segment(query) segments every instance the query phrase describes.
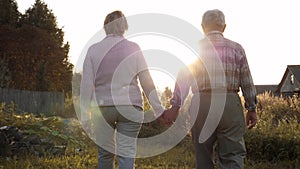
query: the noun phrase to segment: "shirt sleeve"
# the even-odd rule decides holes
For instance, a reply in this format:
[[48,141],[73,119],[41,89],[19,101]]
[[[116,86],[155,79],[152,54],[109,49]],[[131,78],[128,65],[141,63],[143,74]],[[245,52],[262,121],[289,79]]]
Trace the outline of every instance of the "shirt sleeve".
[[245,108],[249,111],[254,111],[256,108],[257,103],[257,99],[256,95],[257,95],[255,86],[254,85],[250,71],[250,70],[246,56],[244,51],[242,48],[241,52],[242,56],[241,62],[240,73],[240,84],[241,88],[245,101]]
[[162,106],[158,96],[157,91],[154,84],[151,76],[148,69],[148,66],[144,57],[141,50],[137,56],[138,57],[137,59],[138,75],[141,86],[149,102],[155,113],[155,117],[157,117],[161,116],[164,111],[164,110],[163,106]]
[[85,59],[83,64],[83,68],[81,84],[80,89],[80,111],[81,113],[80,120],[83,121],[89,120],[89,115],[88,113],[92,99],[93,94],[94,90],[94,77],[93,66],[92,61],[90,56],[89,51],[88,51]]
[[173,94],[173,96],[170,101],[170,103],[172,106],[176,106],[179,107],[183,106],[185,100],[190,90],[191,85],[192,81],[192,77],[193,77],[189,69],[188,68],[184,68],[180,70],[177,76],[176,82]]

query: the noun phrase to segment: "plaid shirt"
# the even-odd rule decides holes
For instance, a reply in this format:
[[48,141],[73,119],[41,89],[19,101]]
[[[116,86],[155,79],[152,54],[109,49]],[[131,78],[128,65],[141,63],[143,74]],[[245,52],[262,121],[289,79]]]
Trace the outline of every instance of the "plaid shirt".
[[208,33],[204,39],[200,41],[200,59],[188,67],[179,71],[172,99],[171,100],[171,105],[176,106],[182,106],[186,97],[187,97],[190,87],[193,93],[200,92],[215,91],[238,92],[240,88],[241,88],[245,101],[245,108],[251,111],[255,110],[257,101],[256,94],[256,90],[252,78],[244,49],[241,45],[228,39],[224,38],[221,32],[215,31]]

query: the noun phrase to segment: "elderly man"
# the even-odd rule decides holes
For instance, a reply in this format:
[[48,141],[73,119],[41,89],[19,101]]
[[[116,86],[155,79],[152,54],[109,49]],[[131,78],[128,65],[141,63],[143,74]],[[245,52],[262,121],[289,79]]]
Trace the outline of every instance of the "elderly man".
[[[192,90],[193,96],[190,107],[190,112],[196,110],[195,122],[192,128],[193,141],[195,148],[197,165],[197,169],[212,169],[215,167],[214,158],[214,146],[217,142],[218,158],[218,164],[221,169],[239,169],[244,168],[244,160],[246,153],[244,140],[245,122],[241,101],[238,92],[241,88],[245,101],[245,108],[247,109],[246,118],[247,127],[250,129],[255,126],[257,121],[256,110],[256,92],[251,75],[244,49],[241,45],[228,39],[224,38],[223,33],[226,27],[224,14],[219,10],[210,10],[204,13],[202,20],[202,26],[205,36],[200,42],[200,59],[190,66],[189,69],[181,70],[178,75],[171,104],[172,108],[164,112],[163,117],[168,123],[172,123],[178,115],[179,110],[188,94],[190,87]],[[204,128],[217,121],[215,128],[211,127],[211,134],[209,129],[204,130]],[[216,99],[212,99],[221,97],[224,96],[224,104]],[[207,139],[201,139],[202,135],[207,135]],[[213,111],[221,111],[219,115]],[[214,114],[214,116],[209,115]]]

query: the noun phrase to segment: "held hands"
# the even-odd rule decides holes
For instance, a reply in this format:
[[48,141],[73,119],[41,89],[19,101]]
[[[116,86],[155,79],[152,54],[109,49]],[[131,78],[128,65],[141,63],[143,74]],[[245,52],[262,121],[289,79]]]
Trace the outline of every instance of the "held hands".
[[[161,116],[159,117],[159,121],[164,124],[168,125],[172,125],[176,119],[179,113],[179,111],[180,107],[173,106],[169,109],[165,110]],[[256,125],[257,121],[257,116],[256,111],[248,111],[246,115],[246,120],[247,128],[250,129],[251,129]]]
[[180,107],[173,106],[169,109],[165,110],[161,116],[159,118],[160,122],[166,125],[172,125],[176,119],[178,115]]

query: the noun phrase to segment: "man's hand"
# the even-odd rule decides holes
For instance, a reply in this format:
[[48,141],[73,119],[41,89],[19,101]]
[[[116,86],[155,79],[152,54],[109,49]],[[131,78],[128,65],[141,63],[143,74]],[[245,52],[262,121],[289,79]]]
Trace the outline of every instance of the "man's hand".
[[252,129],[256,124],[257,122],[257,118],[256,111],[248,111],[246,115],[246,121],[247,127],[248,129]]
[[169,109],[164,111],[163,115],[162,116],[163,120],[164,118],[164,123],[168,125],[172,125],[176,119],[178,115],[180,107],[172,106],[173,107]]

